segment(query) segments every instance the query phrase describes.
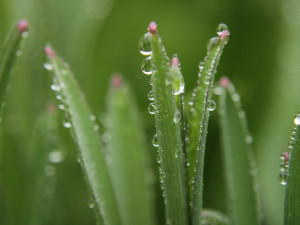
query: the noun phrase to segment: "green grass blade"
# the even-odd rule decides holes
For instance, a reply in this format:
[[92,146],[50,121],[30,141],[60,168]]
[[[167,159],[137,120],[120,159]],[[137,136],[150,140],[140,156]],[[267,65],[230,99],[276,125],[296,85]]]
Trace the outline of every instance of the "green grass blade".
[[297,114],[294,120],[295,128],[294,126],[293,132],[291,137],[292,141],[289,147],[291,147],[290,161],[289,162],[287,180],[285,194],[284,220],[284,225],[296,225],[300,224],[300,192],[299,194],[300,188],[300,172],[299,174],[300,168],[300,114]]
[[204,165],[205,147],[208,123],[210,111],[214,109],[214,103],[211,99],[212,92],[215,73],[224,47],[228,41],[229,36],[229,32],[226,25],[220,23],[218,30],[219,37],[212,38],[208,43],[207,50],[208,48],[208,53],[202,66],[201,64],[198,84],[194,93],[194,97],[192,100],[192,107],[189,119],[189,141],[187,145],[187,149],[189,168],[190,187],[191,187],[190,193],[192,198],[192,203],[193,224],[200,225],[201,221],[203,182],[203,173]]
[[2,110],[4,102],[4,96],[7,89],[9,85],[10,75],[15,62],[16,57],[18,53],[20,44],[22,39],[26,36],[28,28],[28,24],[26,20],[21,20],[12,30],[8,36],[7,37],[1,52],[0,57],[0,115],[2,115]]
[[260,206],[258,200],[256,173],[254,158],[251,146],[252,138],[248,132],[247,124],[245,116],[245,112],[241,109],[241,104],[239,100],[239,96],[236,92],[233,86],[228,79],[228,78],[223,77],[220,82],[223,88],[222,93],[219,98],[219,110],[223,148],[223,156],[225,168],[225,176],[227,187],[227,192],[229,216],[233,225],[256,225],[260,224]]
[[107,132],[111,138],[107,144],[107,156],[111,162],[109,166],[114,187],[118,203],[123,224],[128,225],[136,224],[151,225],[155,225],[154,208],[153,202],[150,198],[150,187],[146,180],[149,175],[149,168],[146,167],[147,157],[144,140],[145,140],[142,129],[140,125],[139,115],[135,103],[132,98],[129,88],[119,75],[115,75],[112,79],[112,83],[107,100],[107,118],[110,121],[107,126]]
[[206,209],[202,210],[202,218],[201,225],[213,225],[211,224],[218,225],[230,225],[229,220],[228,218],[219,212],[211,209]]
[[144,37],[143,42],[149,41],[152,49],[151,59],[152,73],[151,81],[153,85],[153,90],[154,102],[150,104],[149,112],[155,115],[156,132],[158,143],[158,155],[160,166],[160,170],[161,184],[163,191],[165,203],[166,217],[166,223],[174,225],[184,225],[188,223],[187,208],[184,173],[184,163],[180,127],[179,122],[180,118],[173,93],[172,84],[170,80],[169,61],[164,50],[160,37],[156,31],[156,24],[152,22],[149,26],[149,32]]
[[92,120],[91,119],[91,115],[87,105],[75,79],[67,64],[57,57],[54,51],[51,47],[46,47],[45,51],[48,57],[49,66],[53,68],[54,79],[56,83],[56,90],[60,89],[63,95],[66,111],[70,116],[70,120],[74,131],[75,137],[79,147],[83,163],[83,169],[84,169],[93,192],[94,197],[99,208],[105,224],[110,225],[116,225],[121,224],[120,217],[108,169],[103,150]]

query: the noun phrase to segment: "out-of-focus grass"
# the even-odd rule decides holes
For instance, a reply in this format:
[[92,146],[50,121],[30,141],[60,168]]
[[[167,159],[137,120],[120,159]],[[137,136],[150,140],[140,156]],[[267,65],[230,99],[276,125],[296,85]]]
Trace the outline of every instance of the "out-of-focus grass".
[[[16,154],[18,164],[12,163],[11,168],[22,178],[17,185],[30,185],[26,170],[21,162],[29,150],[34,133],[33,129],[37,115],[42,112],[47,100],[51,98],[50,87],[51,79],[42,68],[43,60],[43,47],[49,41],[71,65],[93,112],[98,116],[104,111],[104,99],[110,74],[117,71],[122,72],[133,88],[138,103],[138,108],[142,111],[147,129],[149,147],[154,132],[153,119],[146,111],[148,102],[144,100],[150,88],[148,84],[149,79],[138,69],[142,59],[137,50],[137,43],[149,21],[154,20],[160,24],[160,32],[164,39],[170,41],[164,43],[170,54],[176,51],[180,55],[182,71],[185,76],[186,90],[192,90],[196,81],[197,67],[206,52],[204,43],[211,35],[211,31],[217,23],[224,22],[230,27],[231,39],[218,70],[219,74],[228,74],[239,92],[243,97],[245,110],[249,121],[249,128],[254,138],[254,148],[257,157],[263,201],[267,224],[281,224],[283,208],[283,189],[278,182],[279,166],[279,153],[283,151],[287,143],[290,129],[290,120],[298,109],[300,92],[298,87],[300,66],[296,61],[299,57],[298,44],[299,29],[298,14],[299,3],[294,0],[288,0],[282,6],[280,1],[260,1],[242,2],[237,0],[227,1],[157,1],[151,2],[134,0],[130,1],[89,0],[82,1],[60,0],[48,1],[32,0],[5,0],[0,2],[0,42],[2,43],[10,27],[22,18],[27,18],[30,24],[30,35],[24,46],[23,56],[19,59],[11,81],[11,89],[6,97],[6,106],[4,112],[5,121],[1,125],[4,133],[0,146],[0,151],[6,149]],[[53,216],[49,224],[93,224],[93,214],[88,208],[88,196],[76,158],[76,152],[67,131],[61,126],[58,131],[68,150],[65,159],[59,166],[57,173],[57,187],[54,199]],[[204,205],[225,211],[223,202],[219,200],[222,196],[216,175],[219,169],[215,162],[219,144],[209,140],[212,136],[215,141],[217,133],[214,111],[212,115],[208,136],[204,197]],[[24,204],[22,196],[26,193],[21,191],[19,197],[14,198],[15,204]],[[1,190],[0,196],[2,200],[6,191]],[[106,2],[107,10],[101,11]]]

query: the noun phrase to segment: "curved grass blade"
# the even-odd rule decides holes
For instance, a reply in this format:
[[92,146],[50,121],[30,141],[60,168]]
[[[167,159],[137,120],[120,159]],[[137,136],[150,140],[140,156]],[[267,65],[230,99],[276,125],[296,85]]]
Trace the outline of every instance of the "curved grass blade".
[[129,88],[120,75],[113,75],[111,86],[107,100],[107,119],[110,121],[107,126],[107,132],[111,138],[107,144],[107,155],[110,161],[109,166],[119,208],[122,220],[122,224],[127,225],[137,224],[150,225],[156,224],[154,214],[154,206],[149,194],[151,192],[149,182],[147,183],[146,179],[149,178],[149,168],[146,167],[147,158],[143,133],[140,124],[138,112],[131,95]]
[[256,171],[254,158],[250,143],[252,142],[252,138],[249,134],[245,117],[245,113],[241,108],[241,104],[239,100],[239,96],[235,91],[234,87],[226,77],[221,79],[220,83],[223,88],[222,93],[219,98],[219,110],[223,147],[223,151],[225,170],[225,175],[227,187],[227,192],[229,216],[233,225],[257,225],[261,223],[260,206],[258,199],[258,186],[256,178]]
[[149,33],[146,34],[142,40],[145,45],[146,41],[150,46],[151,60],[152,74],[151,81],[153,85],[153,90],[154,102],[150,104],[150,113],[155,114],[155,120],[158,144],[158,155],[160,166],[160,175],[165,203],[166,217],[166,223],[174,225],[184,225],[188,224],[187,206],[184,173],[184,162],[182,145],[180,127],[180,114],[176,106],[169,69],[169,60],[167,57],[159,35],[156,30],[156,25],[153,21],[149,26]]
[[54,51],[51,47],[46,47],[45,52],[48,57],[48,69],[53,68],[55,86],[52,88],[57,91],[61,90],[65,104],[63,108],[67,107],[66,111],[70,116],[71,125],[67,125],[73,127],[76,140],[78,144],[82,158],[83,168],[84,169],[91,187],[96,203],[99,208],[105,224],[110,225],[116,225],[121,224],[120,217],[108,169],[103,150],[92,120],[91,119],[91,115],[87,105],[75,79],[67,64],[58,57],[56,55]]
[[291,136],[292,141],[289,147],[291,147],[291,152],[289,162],[287,180],[286,185],[285,196],[284,219],[284,225],[298,225],[300,222],[300,184],[300,172],[299,174],[300,168],[300,112],[295,116],[294,121],[295,126],[293,132]]
[[214,103],[211,99],[211,95],[213,87],[214,78],[219,61],[223,50],[229,38],[229,32],[226,25],[220,24],[218,28],[218,32],[219,37],[215,37],[209,40],[207,47],[208,51],[204,64],[200,64],[200,71],[198,83],[193,95],[191,112],[189,118],[189,141],[187,145],[187,151],[189,166],[190,187],[191,187],[190,193],[192,201],[193,224],[197,225],[201,225],[201,220],[203,184],[203,171],[204,165],[205,147],[207,131],[209,115],[214,108]]
[[0,115],[2,115],[2,110],[4,102],[4,96],[7,89],[9,85],[9,83],[11,72],[15,62],[16,57],[18,53],[20,44],[22,39],[27,36],[28,26],[28,24],[26,20],[22,20],[15,26],[7,37],[1,52],[0,57]]
[[209,209],[203,209],[202,212],[202,218],[201,225],[213,225],[211,224],[218,225],[230,225],[229,220],[228,218],[219,212],[215,210]]

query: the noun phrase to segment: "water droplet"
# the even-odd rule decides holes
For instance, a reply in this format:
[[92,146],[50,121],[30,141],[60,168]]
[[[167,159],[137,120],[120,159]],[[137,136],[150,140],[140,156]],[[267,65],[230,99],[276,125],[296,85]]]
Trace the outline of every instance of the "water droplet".
[[219,43],[219,38],[218,37],[214,37],[210,39],[207,44],[207,51],[210,52],[216,45],[217,44]]
[[209,84],[210,82],[210,76],[206,76],[206,78],[205,76],[203,81],[205,84]]
[[43,66],[46,70],[51,71],[53,70],[53,66],[52,65],[48,63],[44,63]]
[[204,68],[205,64],[202,60],[199,64],[199,68],[200,72],[202,72]]
[[139,50],[142,55],[150,55],[152,53],[151,44],[151,35],[149,32],[147,33],[140,39],[139,44]]
[[96,120],[96,116],[95,115],[91,115],[90,118],[90,120],[94,122]]
[[16,56],[21,56],[22,55],[22,51],[20,50],[19,49],[16,53]]
[[70,122],[64,122],[63,125],[65,128],[71,128],[71,126],[72,126]]
[[216,108],[216,104],[213,100],[209,100],[208,103],[208,110],[210,111],[214,111]]
[[54,91],[57,91],[55,92],[60,91],[60,86],[55,84],[51,84],[50,88]]
[[64,160],[64,156],[62,152],[58,151],[53,151],[49,153],[48,156],[48,160],[52,163],[59,163],[63,161]]
[[46,176],[54,176],[56,173],[55,167],[49,165],[44,168],[44,172]]
[[151,75],[152,73],[151,57],[150,56],[145,59],[144,60],[142,63],[141,68],[142,72],[147,75]]
[[27,38],[29,35],[29,34],[26,30],[24,33],[23,31],[21,35],[23,38]]
[[149,113],[151,114],[155,114],[157,110],[156,105],[154,103],[150,103],[148,109]]
[[251,144],[253,141],[253,137],[251,135],[247,135],[245,138],[245,142],[248,144]]
[[223,88],[219,86],[218,85],[215,89],[214,87],[214,94],[217,95],[221,95],[223,92]]
[[289,142],[288,144],[288,148],[293,148],[294,145],[293,142]]
[[176,109],[175,112],[173,120],[176,125],[180,120],[181,115],[179,111]]
[[60,110],[64,110],[65,108],[66,107],[62,104],[59,104],[58,107]]
[[218,35],[221,35],[224,30],[228,30],[228,28],[226,24],[222,23],[220,24],[219,24],[216,31]]
[[178,158],[178,154],[179,153],[175,152],[174,157],[177,158]]
[[294,124],[298,126],[299,124],[300,126],[300,114],[297,114],[294,119]]
[[153,92],[151,89],[148,94],[148,99],[152,101],[154,100],[154,97]]
[[89,203],[88,207],[91,209],[93,209],[95,206],[95,204],[93,203]]
[[96,123],[93,127],[93,128],[95,131],[99,131],[99,127]]
[[58,100],[62,100],[62,96],[60,95],[56,95],[56,99]]
[[232,99],[234,102],[238,102],[240,100],[240,96],[238,94],[234,94],[233,96],[232,94]]
[[111,135],[107,132],[103,133],[103,135],[101,137],[103,142],[106,143],[110,142],[111,140]]
[[291,135],[291,139],[293,140],[296,139],[296,132],[293,132]]
[[289,160],[289,156],[288,152],[285,152],[280,155],[281,164],[280,162],[280,182],[282,185],[286,185],[287,181],[288,174]]
[[158,139],[157,134],[155,134],[152,140],[152,143],[154,147],[159,147]]

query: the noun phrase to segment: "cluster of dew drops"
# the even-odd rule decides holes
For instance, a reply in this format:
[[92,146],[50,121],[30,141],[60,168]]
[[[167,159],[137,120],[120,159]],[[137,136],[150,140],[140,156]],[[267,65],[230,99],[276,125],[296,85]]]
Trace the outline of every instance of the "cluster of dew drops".
[[[286,152],[285,152],[280,155],[280,162],[281,160],[280,167],[280,182],[282,185],[286,185],[287,183],[288,172],[290,157],[290,153]],[[300,113],[296,115],[294,119],[295,128],[293,128],[292,133],[290,137],[290,142],[288,143],[288,147],[291,151],[294,147],[294,141],[296,138],[296,127],[300,125]]]

